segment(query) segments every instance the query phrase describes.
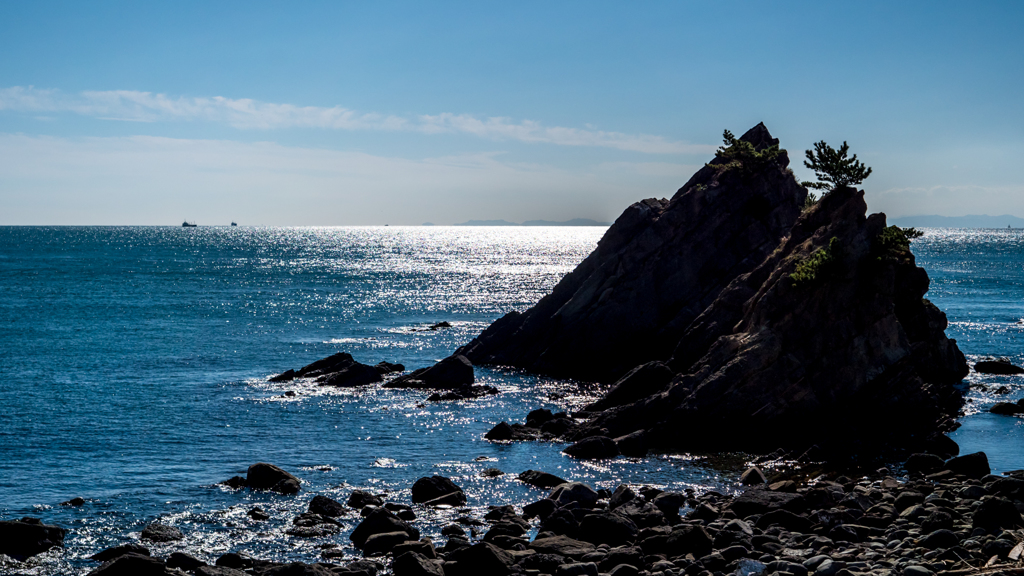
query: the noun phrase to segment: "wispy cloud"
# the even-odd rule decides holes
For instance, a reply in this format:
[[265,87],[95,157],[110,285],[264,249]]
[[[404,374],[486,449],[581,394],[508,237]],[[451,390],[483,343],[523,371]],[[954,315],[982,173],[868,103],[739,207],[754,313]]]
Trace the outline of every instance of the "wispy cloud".
[[86,91],[76,94],[68,94],[60,91],[18,86],[0,89],[0,110],[36,113],[69,113],[109,120],[146,122],[183,121],[220,123],[241,129],[275,129],[297,127],[344,130],[405,131],[431,134],[442,133],[462,133],[492,140],[572,146],[600,147],[651,154],[711,154],[716,147],[668,139],[660,136],[543,125],[539,122],[498,117],[480,118],[471,115],[447,113],[409,117],[355,111],[340,106],[330,107],[302,106],[218,97],[177,97],[138,91]]

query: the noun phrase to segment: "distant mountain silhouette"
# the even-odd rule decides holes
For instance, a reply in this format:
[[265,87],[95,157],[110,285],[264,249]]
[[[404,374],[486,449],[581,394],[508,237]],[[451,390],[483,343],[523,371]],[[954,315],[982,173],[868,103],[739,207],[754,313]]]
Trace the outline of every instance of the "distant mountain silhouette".
[[466,222],[454,224],[456,226],[610,226],[609,222],[600,222],[590,219],[581,218],[571,219],[572,220],[562,221],[532,220],[519,224],[503,220],[470,220]]
[[1016,228],[1024,228],[1024,218],[1008,215],[993,216],[985,215],[970,215],[953,217],[933,215],[919,215],[889,219],[892,224],[904,227],[927,227],[950,228],[1005,228],[1009,226]]

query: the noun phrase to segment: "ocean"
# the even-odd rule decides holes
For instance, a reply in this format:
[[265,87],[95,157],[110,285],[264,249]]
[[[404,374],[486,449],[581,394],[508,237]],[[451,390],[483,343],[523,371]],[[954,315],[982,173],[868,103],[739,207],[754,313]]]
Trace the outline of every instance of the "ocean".
[[[497,387],[502,394],[471,401],[427,403],[423,392],[375,388],[335,390],[301,383],[271,384],[267,377],[344,350],[363,363],[398,362],[413,370],[449,355],[508,310],[529,308],[596,246],[604,227],[353,227],[331,228],[220,227],[0,227],[0,396],[0,519],[36,516],[69,529],[65,550],[40,555],[16,570],[36,574],[85,574],[97,564],[84,558],[108,546],[136,541],[143,526],[156,520],[181,528],[186,541],[152,546],[157,555],[181,549],[210,562],[225,551],[243,551],[265,559],[315,561],[326,544],[358,557],[346,538],[359,518],[343,518],[344,530],[327,539],[305,539],[284,532],[316,493],[344,501],[355,488],[387,493],[393,502],[408,503],[411,484],[421,476],[444,474],[465,489],[471,507],[532,502],[545,494],[514,480],[520,472],[534,468],[610,490],[621,483],[650,484],[673,490],[731,490],[749,458],[743,455],[666,455],[598,462],[575,461],[560,454],[563,445],[551,443],[493,444],[482,436],[499,421],[522,421],[531,409],[574,410],[598,397],[593,385],[477,366],[477,382]],[[930,297],[951,319],[948,331],[972,361],[991,354],[1024,363],[1020,340],[1024,325],[1024,231],[928,229],[912,248],[932,278]],[[981,376],[971,372],[968,411],[954,437],[965,453],[984,449],[995,471],[1024,468],[1021,419],[987,414],[993,402],[1024,396],[1021,377]],[[295,497],[232,491],[216,485],[259,461],[275,463],[303,479],[303,491]],[[456,510],[418,511],[421,532],[436,539]],[[266,523],[253,522],[245,512],[257,504],[272,516]],[[478,476],[487,467],[507,472],[495,479]],[[81,508],[58,505],[75,496],[87,500]],[[452,328],[429,330],[443,320]]]

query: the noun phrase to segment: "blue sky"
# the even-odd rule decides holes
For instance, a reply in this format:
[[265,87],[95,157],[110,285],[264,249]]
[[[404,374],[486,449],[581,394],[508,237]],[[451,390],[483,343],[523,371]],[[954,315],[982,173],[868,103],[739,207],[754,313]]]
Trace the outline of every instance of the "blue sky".
[[498,3],[3,2],[0,13],[0,224],[178,224],[184,217],[205,224],[331,225],[449,223],[473,219],[614,219],[630,202],[647,197],[670,197],[712,155],[725,127],[739,133],[762,120],[789,150],[799,177],[811,177],[800,162],[803,151],[821,138],[837,146],[844,140],[875,172],[865,183],[870,210],[896,215],[1024,214],[1024,73],[1024,3],[911,2]]

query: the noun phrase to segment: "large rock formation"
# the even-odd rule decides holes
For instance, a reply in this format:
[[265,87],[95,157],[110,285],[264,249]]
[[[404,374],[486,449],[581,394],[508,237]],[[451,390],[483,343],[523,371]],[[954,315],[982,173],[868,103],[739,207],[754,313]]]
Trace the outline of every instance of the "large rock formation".
[[[606,398],[592,406],[594,420],[573,434],[574,440],[592,436],[620,437],[643,430],[647,443],[654,447],[773,448],[779,445],[824,442],[861,448],[889,441],[905,442],[952,428],[963,397],[954,386],[969,371],[962,353],[945,335],[946,316],[923,297],[929,286],[926,272],[915,265],[908,239],[899,228],[886,227],[884,214],[867,215],[862,190],[836,189],[811,208],[803,209],[806,192],[795,180],[784,152],[763,166],[727,165],[720,157],[697,172],[670,201],[648,200],[634,204],[612,225],[594,252],[530,311],[505,315],[458,352],[479,363],[515,366],[559,376],[616,383]],[[741,138],[760,150],[777,143],[760,123]]]

